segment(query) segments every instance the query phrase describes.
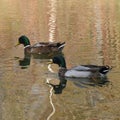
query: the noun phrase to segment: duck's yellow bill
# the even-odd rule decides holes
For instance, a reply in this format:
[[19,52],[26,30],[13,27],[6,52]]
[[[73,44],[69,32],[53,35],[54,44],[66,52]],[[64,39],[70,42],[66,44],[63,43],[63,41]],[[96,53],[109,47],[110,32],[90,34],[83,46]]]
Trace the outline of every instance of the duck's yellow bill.
[[17,47],[16,46],[20,45],[20,43],[18,43],[13,47]]

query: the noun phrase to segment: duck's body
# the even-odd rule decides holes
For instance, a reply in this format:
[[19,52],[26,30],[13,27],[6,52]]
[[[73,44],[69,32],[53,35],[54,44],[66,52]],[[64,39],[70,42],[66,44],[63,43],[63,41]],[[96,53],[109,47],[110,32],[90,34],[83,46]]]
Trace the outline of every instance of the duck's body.
[[75,67],[66,71],[65,74],[66,77],[75,77],[80,78],[80,77],[84,78],[99,77],[105,77],[107,72],[109,71],[107,66],[102,66],[88,65],[82,65]]
[[50,42],[42,43],[44,42],[41,42],[37,43],[34,45],[33,46],[29,45],[24,47],[25,54],[26,53],[37,54],[35,53],[40,54],[46,54],[54,52],[61,52],[64,47],[64,44],[66,43],[59,43],[61,42],[55,43]]
[[57,57],[59,56],[53,58],[53,63],[58,64],[60,68],[59,71],[59,76],[66,77],[82,78],[89,78],[96,77],[94,78],[101,77],[106,77],[106,74],[109,72],[110,68],[109,66],[104,66],[88,65],[81,65],[74,67],[70,69],[68,69],[66,68],[66,64],[65,59],[61,56]]
[[61,52],[65,45],[65,42],[61,43],[62,42],[53,42],[55,43],[51,42],[40,42],[35,44],[31,46],[30,43],[29,39],[25,36],[21,36],[18,41],[19,42],[18,45],[21,44],[25,45],[24,46],[24,49],[25,53],[36,54],[47,54],[55,52]]

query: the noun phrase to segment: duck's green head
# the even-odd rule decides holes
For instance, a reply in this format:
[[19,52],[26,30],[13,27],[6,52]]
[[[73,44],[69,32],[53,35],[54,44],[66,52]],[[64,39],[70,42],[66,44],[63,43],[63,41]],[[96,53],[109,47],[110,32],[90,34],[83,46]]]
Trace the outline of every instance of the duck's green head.
[[26,35],[21,35],[23,36],[20,36],[18,40],[18,44],[16,45],[23,44],[25,46],[30,45],[30,41],[29,41],[28,37],[24,36]]
[[56,56],[52,59],[52,63],[60,65],[59,66],[59,67],[63,67],[66,68],[66,64],[65,60],[63,56]]

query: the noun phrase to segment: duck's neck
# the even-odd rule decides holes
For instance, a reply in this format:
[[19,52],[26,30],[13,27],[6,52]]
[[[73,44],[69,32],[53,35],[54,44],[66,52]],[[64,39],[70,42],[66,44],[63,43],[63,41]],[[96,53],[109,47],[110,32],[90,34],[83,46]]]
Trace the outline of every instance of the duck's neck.
[[67,70],[66,66],[66,62],[64,60],[59,64],[60,70],[59,68],[59,73],[58,73],[60,77],[64,77],[65,73]]
[[60,67],[58,74],[60,77],[64,77],[65,75],[66,70],[67,72],[67,68]]
[[30,46],[30,42],[29,39],[25,39],[23,44],[24,46],[25,47]]
[[67,66],[66,68],[66,63],[64,59],[61,59],[61,62],[58,64],[60,68],[65,68],[66,70]]
[[24,49],[27,49],[25,48],[30,47],[30,45],[26,45],[25,47],[24,45]]
[[63,68],[66,69],[66,65],[61,65],[60,63],[59,67],[63,69]]

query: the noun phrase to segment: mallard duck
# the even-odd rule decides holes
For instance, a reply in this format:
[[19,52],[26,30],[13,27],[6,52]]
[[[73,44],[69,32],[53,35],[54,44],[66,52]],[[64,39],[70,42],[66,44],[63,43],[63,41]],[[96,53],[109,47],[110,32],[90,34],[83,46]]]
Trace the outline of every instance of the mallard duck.
[[48,63],[52,64],[50,63],[58,64],[60,68],[59,71],[59,76],[71,78],[94,78],[92,77],[96,78],[101,77],[106,77],[106,75],[110,70],[111,69],[108,65],[104,66],[90,65],[81,65],[74,67],[70,69],[67,69],[66,66],[66,62],[63,56],[56,56],[51,60],[52,61]]
[[41,42],[37,43],[32,46],[31,47],[30,42],[28,38],[29,37],[27,37],[24,35],[20,37],[19,36],[18,43],[16,46],[22,44],[24,45],[24,49],[25,53],[41,54],[48,54],[54,52],[61,52],[65,45],[65,42],[60,43],[62,42],[53,42],[55,43],[51,42]]

